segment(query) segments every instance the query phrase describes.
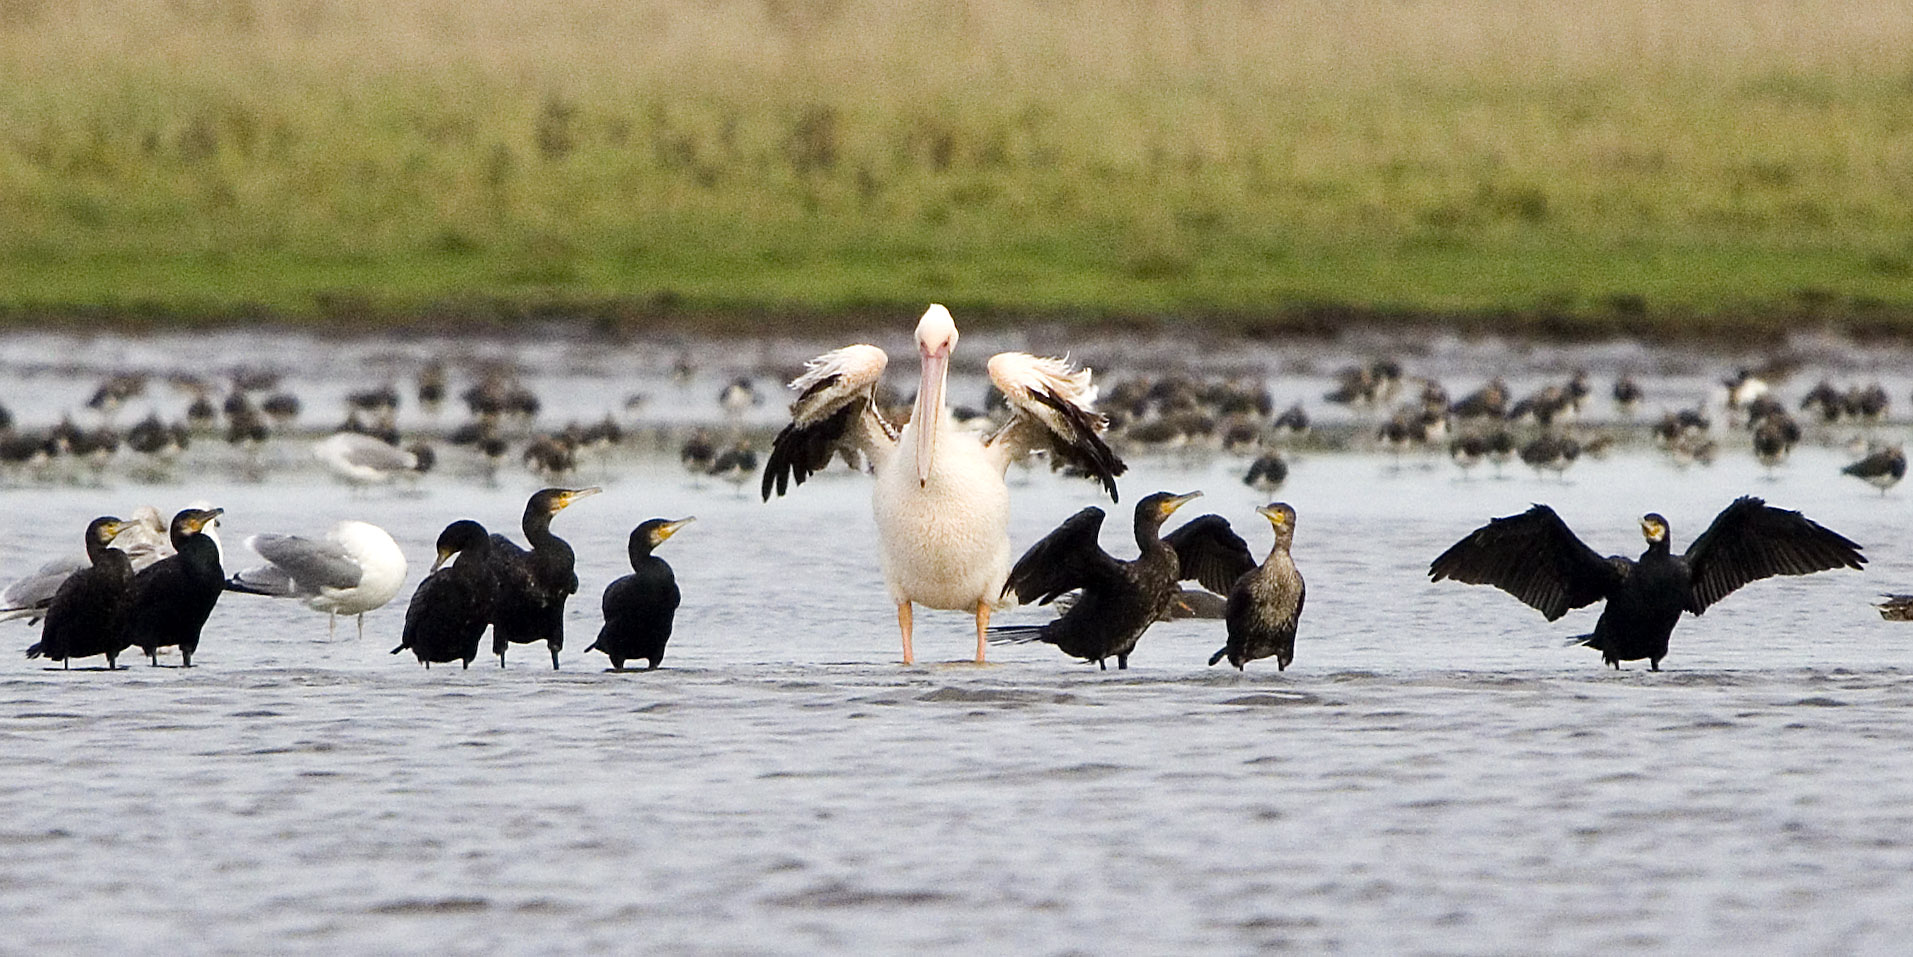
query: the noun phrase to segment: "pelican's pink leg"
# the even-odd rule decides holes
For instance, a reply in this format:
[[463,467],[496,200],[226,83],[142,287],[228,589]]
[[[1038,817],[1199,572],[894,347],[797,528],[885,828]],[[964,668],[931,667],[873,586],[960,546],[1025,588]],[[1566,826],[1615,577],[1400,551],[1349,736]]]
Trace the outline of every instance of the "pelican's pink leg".
[[903,665],[914,665],[914,658],[912,644],[912,607],[909,601],[898,602],[897,611],[897,616],[902,638],[903,656]]
[[975,662],[979,664],[986,664],[987,631],[991,613],[991,607],[987,601],[978,601],[975,618],[977,637],[977,642]]

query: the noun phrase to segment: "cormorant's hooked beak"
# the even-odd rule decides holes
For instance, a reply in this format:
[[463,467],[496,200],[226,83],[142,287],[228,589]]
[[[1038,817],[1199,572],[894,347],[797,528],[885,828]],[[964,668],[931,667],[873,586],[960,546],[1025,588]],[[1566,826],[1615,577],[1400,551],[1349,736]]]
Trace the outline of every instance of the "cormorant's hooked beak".
[[672,537],[682,528],[695,520],[695,515],[681,519],[669,522],[654,529],[651,536],[652,540],[651,544],[654,548]]
[[99,527],[99,532],[103,537],[103,541],[110,544],[119,534],[122,530],[128,527],[128,523],[116,520],[104,523]]
[[553,511],[562,510],[577,500],[597,494],[603,490],[599,487],[588,487],[583,489],[568,490],[555,497]]
[[186,530],[195,534],[200,533],[207,525],[216,523],[218,516],[223,515],[223,508],[213,508],[202,511],[200,515],[188,519],[185,524]]
[[1269,520],[1273,526],[1280,528],[1288,524],[1288,512],[1278,503],[1256,508],[1257,513]]
[[437,550],[437,556],[430,568],[427,575],[437,572],[457,552],[451,549],[441,548]]
[[1193,492],[1173,497],[1165,501],[1161,506],[1162,515],[1166,518],[1195,498],[1201,497],[1203,493],[1199,491]]
[[1641,523],[1642,531],[1645,539],[1650,542],[1659,542],[1665,539],[1666,533],[1666,525],[1651,518],[1642,518]]

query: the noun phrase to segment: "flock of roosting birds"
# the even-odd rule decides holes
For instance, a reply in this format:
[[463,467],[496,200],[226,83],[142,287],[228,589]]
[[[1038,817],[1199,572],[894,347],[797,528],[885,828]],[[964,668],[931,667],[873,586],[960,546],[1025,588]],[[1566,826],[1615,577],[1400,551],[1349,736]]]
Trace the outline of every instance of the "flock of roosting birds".
[[[1113,502],[1126,464],[1108,440],[1112,416],[1128,424],[1174,421],[1178,390],[1144,388],[1097,412],[1090,373],[1057,359],[1006,351],[988,361],[989,376],[1003,407],[986,430],[947,407],[945,390],[958,330],[945,308],[932,305],[915,328],[921,375],[916,397],[901,410],[880,391],[888,356],[875,346],[853,345],[817,357],[795,381],[791,420],[774,438],[759,483],[767,502],[839,459],[870,474],[883,575],[896,608],[905,664],[913,662],[913,606],[974,613],[978,664],[992,641],[1046,642],[1075,658],[1123,667],[1148,627],[1173,615],[1220,617],[1228,637],[1209,662],[1291,664],[1306,588],[1290,552],[1297,512],[1280,501],[1257,510],[1274,530],[1273,546],[1260,563],[1224,517],[1206,514],[1163,535],[1166,520],[1201,493],[1147,495],[1134,508],[1135,559],[1118,560],[1099,546],[1104,511],[1085,507],[1011,562],[1006,469],[1034,454],[1098,482]],[[85,567],[48,569],[0,595],[5,615],[44,619],[43,635],[27,654],[63,663],[103,655],[110,670],[125,649],[138,646],[155,664],[161,648],[176,648],[189,667],[207,616],[225,590],[301,599],[321,612],[362,615],[395,597],[404,580],[404,556],[388,534],[362,522],[341,522],[324,541],[262,534],[247,542],[267,563],[227,577],[213,533],[221,511],[209,506],[183,509],[159,536],[157,513],[95,519],[85,531]],[[1735,500],[1679,555],[1672,551],[1668,521],[1654,513],[1640,520],[1647,550],[1635,561],[1590,550],[1546,505],[1489,522],[1433,560],[1430,578],[1498,586],[1554,621],[1571,609],[1606,601],[1594,631],[1574,640],[1600,651],[1608,664],[1644,659],[1657,671],[1682,611],[1697,613],[1759,578],[1864,566],[1861,546],[1801,515],[1748,496]],[[528,549],[465,518],[448,524],[437,539],[437,561],[411,597],[399,646],[425,664],[475,661],[487,627],[502,668],[510,644],[544,642],[558,668],[567,599],[579,589],[574,551],[550,529],[554,515],[597,488],[548,488],[530,497],[521,522]],[[670,638],[679,595],[671,567],[652,552],[692,520],[650,519],[632,531],[628,548],[632,572],[604,590],[602,627],[593,645],[618,670],[639,658],[655,669]],[[1584,381],[1546,391],[1515,411],[1498,382],[1456,404],[1424,387],[1420,413],[1397,415],[1381,431],[1406,430],[1423,442],[1450,417],[1562,421],[1586,390]],[[1400,371],[1375,363],[1346,375],[1340,400],[1376,402]],[[991,613],[1018,602],[1060,605],[1062,614],[1042,625],[991,627]],[[1743,400],[1757,433],[1792,417],[1757,394]],[[1881,608],[1886,617],[1913,617],[1913,599],[1897,595]]]

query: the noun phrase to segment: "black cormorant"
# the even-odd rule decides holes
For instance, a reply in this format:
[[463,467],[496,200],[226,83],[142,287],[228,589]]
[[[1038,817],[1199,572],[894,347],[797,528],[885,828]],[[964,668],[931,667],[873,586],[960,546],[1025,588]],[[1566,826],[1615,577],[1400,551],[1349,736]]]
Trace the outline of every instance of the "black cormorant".
[[1030,548],[1013,567],[1003,590],[1024,602],[1049,603],[1067,592],[1080,590],[1080,595],[1064,614],[1043,625],[1005,627],[992,630],[996,639],[1015,642],[1040,641],[1053,644],[1067,654],[1106,666],[1106,658],[1115,657],[1121,670],[1145,630],[1166,615],[1179,593],[1179,581],[1193,578],[1212,590],[1222,591],[1234,580],[1229,572],[1251,562],[1244,542],[1218,516],[1202,516],[1165,538],[1158,535],[1164,520],[1200,493],[1177,495],[1160,491],[1145,498],[1135,507],[1134,532],[1140,555],[1136,560],[1120,561],[1107,554],[1097,541],[1105,513],[1095,506],[1084,508]]
[[89,523],[84,540],[90,565],[71,574],[62,582],[46,610],[41,641],[28,648],[25,655],[30,659],[43,657],[69,668],[71,659],[105,654],[108,670],[117,669],[116,656],[127,646],[122,624],[134,574],[128,555],[110,545],[125,523],[114,517],[100,517]]
[[1550,507],[1538,504],[1522,514],[1495,519],[1457,543],[1430,564],[1431,581],[1450,580],[1500,587],[1555,621],[1568,610],[1607,600],[1593,633],[1572,640],[1602,651],[1605,662],[1619,669],[1619,662],[1647,658],[1653,671],[1667,652],[1669,636],[1684,609],[1697,615],[1744,584],[1776,575],[1797,575],[1844,567],[1860,569],[1866,560],[1855,543],[1792,511],[1769,507],[1759,498],[1744,495],[1725,508],[1681,556],[1671,553],[1668,522],[1653,512],[1640,519],[1647,549],[1636,562],[1618,556],[1602,557],[1580,541]]
[[604,623],[595,642],[585,651],[601,651],[609,657],[614,670],[622,671],[626,660],[644,658],[650,670],[659,666],[672,631],[674,616],[681,600],[671,566],[651,552],[693,519],[687,518],[679,520],[651,519],[637,526],[629,536],[628,553],[633,573],[616,579],[605,590],[602,600]]
[[1226,645],[1208,659],[1211,667],[1225,658],[1240,671],[1248,661],[1274,656],[1281,671],[1293,661],[1294,642],[1305,599],[1305,584],[1290,555],[1296,514],[1290,505],[1278,502],[1256,509],[1270,522],[1274,532],[1274,545],[1261,566],[1244,571],[1231,587],[1225,612],[1228,636]]
[[493,534],[488,562],[497,581],[497,595],[493,610],[493,650],[503,668],[508,644],[546,641],[555,671],[559,666],[558,656],[563,644],[563,616],[565,601],[578,590],[574,553],[569,544],[549,531],[553,516],[576,500],[602,491],[596,487],[580,489],[547,488],[531,495],[520,523],[531,551],[524,550],[501,534]]
[[138,645],[155,666],[159,647],[176,646],[181,650],[182,667],[190,667],[205,622],[224,589],[225,581],[218,544],[204,531],[224,510],[188,508],[174,515],[168,535],[176,552],[135,574],[125,620],[125,645]]
[[[466,669],[477,656],[482,636],[493,616],[496,582],[490,562],[492,539],[482,525],[470,520],[459,520],[445,527],[436,541],[437,556],[427,577],[418,585],[407,608],[401,643],[390,652],[396,654],[410,647],[417,659],[429,669],[430,664],[461,661]],[[449,567],[443,567],[455,554],[459,558]]]

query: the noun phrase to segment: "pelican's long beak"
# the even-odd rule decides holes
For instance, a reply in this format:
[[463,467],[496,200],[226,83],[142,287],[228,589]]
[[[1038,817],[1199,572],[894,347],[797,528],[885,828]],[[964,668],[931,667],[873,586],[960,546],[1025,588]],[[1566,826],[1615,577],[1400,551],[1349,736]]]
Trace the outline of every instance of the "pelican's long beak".
[[922,380],[911,422],[916,428],[917,447],[916,454],[920,487],[926,485],[933,464],[944,405],[945,386],[951,350],[947,345],[933,351],[924,351],[922,358]]

